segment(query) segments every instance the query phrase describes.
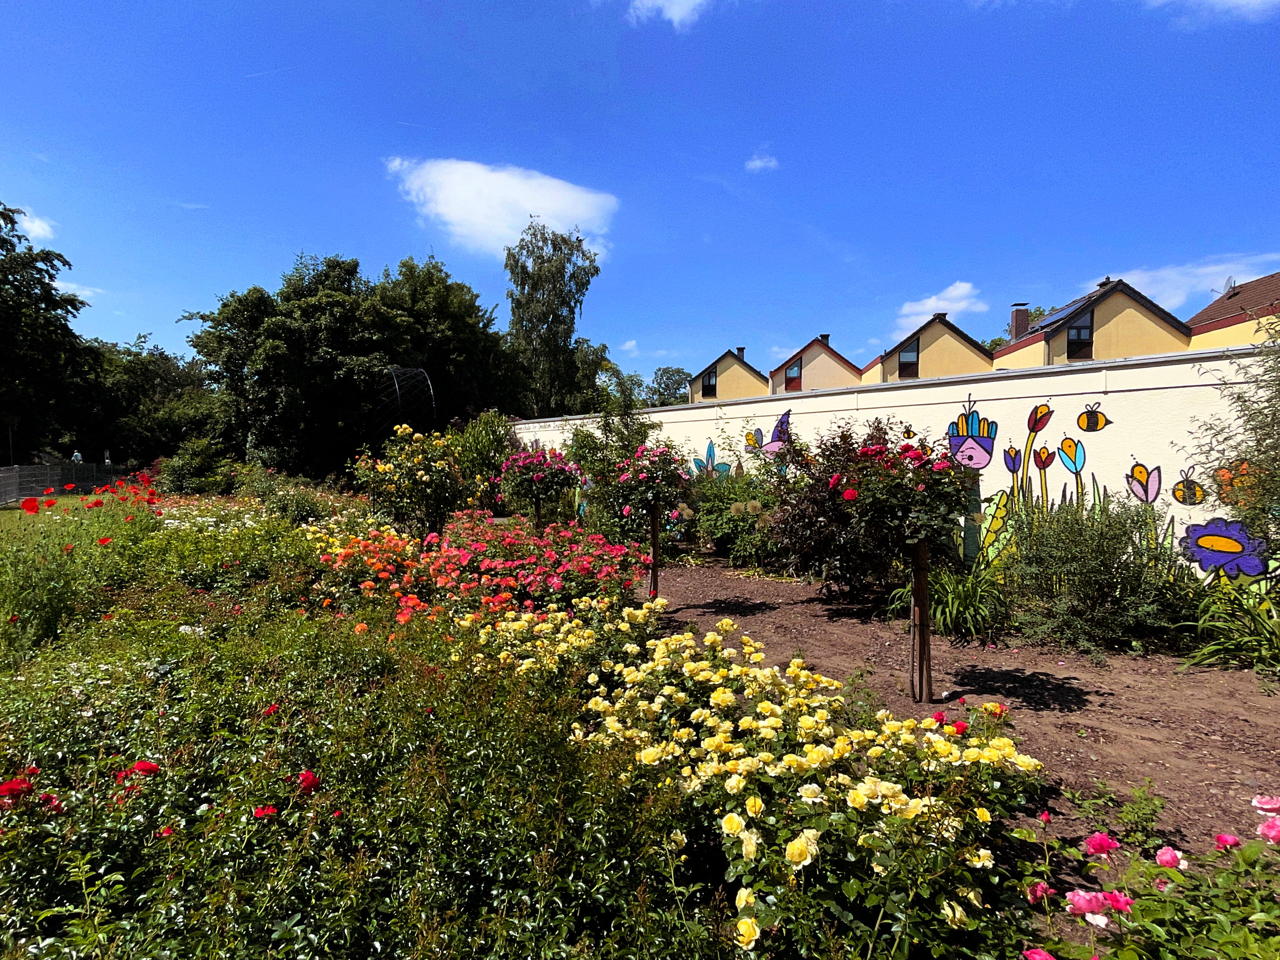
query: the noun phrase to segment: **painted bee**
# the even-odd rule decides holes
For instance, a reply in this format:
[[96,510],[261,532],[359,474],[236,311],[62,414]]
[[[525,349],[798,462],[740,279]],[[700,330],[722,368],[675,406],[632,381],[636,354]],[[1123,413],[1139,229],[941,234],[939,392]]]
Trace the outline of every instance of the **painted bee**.
[[1184,505],[1193,506],[1201,504],[1206,499],[1206,490],[1200,483],[1193,478],[1191,469],[1187,468],[1181,472],[1181,479],[1173,485],[1172,494],[1177,502]]
[[1085,410],[1079,414],[1077,421],[1079,428],[1086,432],[1098,432],[1108,425],[1114,422],[1098,409],[1101,402],[1087,405]]
[[909,440],[914,439],[917,435],[915,431],[910,427],[905,427],[902,432],[903,438]]

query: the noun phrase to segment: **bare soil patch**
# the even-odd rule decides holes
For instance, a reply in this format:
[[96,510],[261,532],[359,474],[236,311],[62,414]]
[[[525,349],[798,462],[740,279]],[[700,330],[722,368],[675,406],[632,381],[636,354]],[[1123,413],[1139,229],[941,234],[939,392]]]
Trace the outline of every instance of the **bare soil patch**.
[[1199,668],[1183,671],[1176,657],[1114,655],[1102,666],[1076,654],[1045,647],[957,645],[935,636],[933,659],[935,706],[914,704],[906,693],[907,639],[905,622],[888,623],[865,619],[848,607],[821,596],[815,585],[743,575],[720,565],[671,566],[662,571],[660,594],[669,601],[668,618],[706,632],[725,616],[734,620],[747,635],[766,643],[771,662],[784,663],[796,655],[827,675],[844,678],[859,672],[880,701],[899,716],[923,715],[947,708],[958,718],[956,698],[964,696],[970,705],[995,699],[1010,705],[1014,733],[1028,753],[1041,759],[1057,785],[1087,791],[1100,779],[1127,792],[1150,777],[1156,792],[1168,800],[1161,826],[1197,848],[1217,831],[1252,835],[1258,821],[1249,804],[1255,793],[1280,793],[1280,702],[1253,673]]

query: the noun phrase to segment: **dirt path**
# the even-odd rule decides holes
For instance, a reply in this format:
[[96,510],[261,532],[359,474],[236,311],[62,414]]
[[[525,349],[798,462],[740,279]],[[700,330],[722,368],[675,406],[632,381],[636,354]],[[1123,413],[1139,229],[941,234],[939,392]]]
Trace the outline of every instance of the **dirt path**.
[[[1179,661],[1166,657],[1113,657],[1101,667],[1078,655],[1042,648],[959,646],[934,638],[934,688],[937,699],[965,696],[971,703],[994,699],[1010,704],[1016,736],[1064,787],[1089,790],[1098,779],[1126,791],[1149,777],[1168,802],[1161,824],[1196,847],[1218,831],[1252,835],[1258,821],[1249,804],[1255,793],[1280,793],[1280,696],[1270,694],[1252,673],[1203,669],[1178,672]],[[662,573],[661,594],[669,600],[668,617],[707,631],[723,617],[731,617],[749,635],[766,643],[772,662],[785,662],[797,654],[826,674],[843,678],[858,672],[887,707],[900,715],[922,715],[947,706],[944,701],[926,710],[910,701],[905,688],[907,641],[904,625],[866,622],[821,597],[812,585],[741,576],[721,566],[670,567]]]

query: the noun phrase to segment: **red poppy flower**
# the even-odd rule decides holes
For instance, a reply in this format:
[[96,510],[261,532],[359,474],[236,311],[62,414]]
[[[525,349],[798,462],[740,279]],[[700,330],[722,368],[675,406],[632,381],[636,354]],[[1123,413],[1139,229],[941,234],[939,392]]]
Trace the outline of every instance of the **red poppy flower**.
[[270,805],[255,807],[253,813],[255,818],[266,818],[276,814],[278,811],[276,807]]
[[21,500],[21,508],[27,513],[33,515],[39,513],[39,501],[34,497],[29,497]]
[[43,495],[47,496],[55,492],[53,487],[49,487],[43,491]]
[[59,502],[55,499],[50,498],[44,501],[44,507],[50,508],[55,505]]
[[98,545],[104,545],[108,544],[113,541],[111,537],[105,537],[97,539]]
[[320,778],[309,769],[305,769],[298,774],[297,780],[301,791],[307,795],[313,792],[320,786]]

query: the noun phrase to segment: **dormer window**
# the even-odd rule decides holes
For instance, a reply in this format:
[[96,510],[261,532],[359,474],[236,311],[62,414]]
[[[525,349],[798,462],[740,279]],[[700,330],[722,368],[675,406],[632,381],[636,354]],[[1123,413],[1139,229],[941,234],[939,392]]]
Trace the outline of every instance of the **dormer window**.
[[713,398],[717,396],[717,372],[714,367],[703,374],[701,384],[701,394],[703,398]]
[[898,354],[898,378],[902,380],[919,378],[919,337],[913,339],[902,347]]
[[789,392],[800,391],[802,388],[802,375],[801,377],[802,363],[798,358],[795,362],[787,367],[784,372],[784,391]]
[[1093,316],[1092,311],[1088,311],[1069,323],[1067,330],[1067,336],[1066,357],[1068,361],[1093,359]]

